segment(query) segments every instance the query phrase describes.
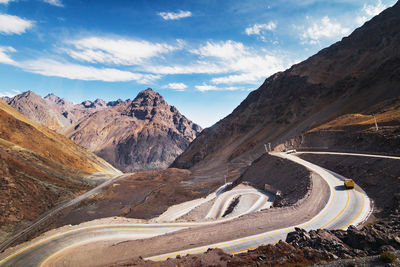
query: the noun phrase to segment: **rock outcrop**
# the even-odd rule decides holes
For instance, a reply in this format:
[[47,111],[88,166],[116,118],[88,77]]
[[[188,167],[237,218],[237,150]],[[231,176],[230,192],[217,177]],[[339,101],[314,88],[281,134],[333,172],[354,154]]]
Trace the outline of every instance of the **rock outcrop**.
[[326,230],[322,229],[307,231],[297,228],[292,232],[287,235],[286,242],[292,245],[296,248],[309,248],[317,250],[321,252],[329,253],[332,255],[332,259],[343,258],[361,257],[375,255],[379,254],[386,251],[400,250],[400,241],[399,237],[400,231],[400,215],[397,209],[393,214],[387,218],[372,225],[364,227],[360,230],[351,225],[347,231],[339,230]]

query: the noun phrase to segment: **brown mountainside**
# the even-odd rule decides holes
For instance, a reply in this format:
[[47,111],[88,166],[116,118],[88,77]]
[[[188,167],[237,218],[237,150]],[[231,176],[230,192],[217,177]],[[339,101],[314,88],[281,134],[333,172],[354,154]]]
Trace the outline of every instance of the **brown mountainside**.
[[77,145],[67,138],[29,120],[2,101],[0,101],[0,215],[0,234],[1,238],[7,237],[2,232],[10,233],[18,223],[29,221],[34,219],[40,214],[62,201],[71,198],[76,194],[88,189],[91,175],[101,175],[111,176],[121,173],[108,163]]
[[201,127],[193,123],[185,117],[173,106],[169,106],[162,96],[151,89],[147,89],[139,93],[134,100],[112,102],[108,108],[97,111],[83,119],[66,133],[72,140],[105,159],[121,170],[128,172],[141,170],[160,169],[168,167],[180,153],[182,153],[201,130]]
[[175,158],[187,148],[189,144],[201,131],[201,127],[195,124],[179,113],[175,107],[168,105],[162,96],[151,89],[147,89],[139,93],[135,100],[119,100],[107,102],[99,98],[94,101],[85,101],[80,104],[74,104],[51,93],[43,98],[30,91],[23,93],[12,98],[5,99],[10,105],[29,118],[34,121],[67,136],[80,145],[100,156],[118,168],[126,172],[141,170],[149,170],[166,168],[173,162]]
[[251,161],[260,156],[264,151],[263,144],[269,142],[273,145],[277,145],[312,128],[339,116],[350,113],[361,113],[369,107],[380,102],[400,95],[400,26],[400,4],[397,3],[356,30],[348,37],[321,51],[314,56],[284,72],[278,73],[268,78],[260,88],[250,93],[248,97],[228,116],[210,128],[204,130],[185,152],[176,159],[172,166],[182,168],[190,168],[208,170],[220,167],[229,161]]
[[49,103],[44,99],[40,96],[31,91],[27,91],[16,96],[8,99],[7,103],[15,109],[26,116],[30,119],[38,123],[46,126],[53,130],[59,131],[63,128],[68,126],[72,123],[59,112],[52,107],[54,106],[49,107]]

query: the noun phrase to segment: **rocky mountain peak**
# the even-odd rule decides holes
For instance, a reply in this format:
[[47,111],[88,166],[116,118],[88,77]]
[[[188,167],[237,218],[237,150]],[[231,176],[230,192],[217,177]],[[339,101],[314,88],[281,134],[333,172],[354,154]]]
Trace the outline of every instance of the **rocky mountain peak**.
[[119,99],[115,101],[109,101],[107,104],[107,106],[109,106],[113,107],[121,104],[125,102],[121,99]]
[[[166,168],[177,157],[202,130],[200,126],[192,122],[180,113],[177,108],[169,105],[160,94],[149,88],[140,92],[133,101],[129,99],[124,101],[120,100],[107,102],[107,108],[98,109],[92,114],[87,116],[74,127],[69,128],[67,136],[76,142],[105,159],[122,170],[128,172],[140,170],[159,169]],[[87,101],[89,106],[94,102]]]
[[40,105],[43,101],[42,97],[38,95],[32,91],[29,90],[29,91],[24,92],[15,96],[11,98],[10,97],[9,103],[11,106],[16,105],[18,105],[20,102],[25,103],[31,103],[34,105],[38,105],[40,102]]
[[55,105],[52,101],[56,100],[61,101],[58,97],[54,95],[53,96],[49,95],[47,99],[43,99],[42,97],[31,91],[27,91],[15,96],[8,101],[8,104],[21,113],[25,115],[30,119],[38,123],[46,126],[54,130],[58,130],[70,124],[70,122],[63,115],[56,111],[51,108],[49,112],[49,106],[60,106],[60,104]]
[[94,103],[96,106],[105,107],[107,104],[104,100],[100,99],[96,99],[94,102]]
[[167,105],[163,97],[158,93],[149,87],[148,89],[141,91],[133,101],[133,104],[139,106],[152,106]]
[[2,96],[4,97],[0,97],[1,100],[7,103],[11,100],[11,98],[7,96]]
[[90,108],[94,107],[93,102],[92,102],[88,100],[84,101],[80,104],[82,105],[86,108]]
[[73,103],[68,101],[64,98],[61,98],[56,95],[52,93],[51,93],[44,97],[47,101],[51,101],[49,102],[54,103],[59,106],[65,106],[67,108],[72,108],[72,107],[74,104]]
[[93,101],[87,100],[82,102],[81,105],[85,108],[103,108],[107,107],[107,103],[104,100],[100,99],[96,99],[96,100],[92,102]]
[[20,98],[35,97],[41,97],[33,92],[34,91],[29,90],[27,91],[22,93],[16,96],[16,97]]
[[51,93],[47,95],[43,98],[49,100],[53,102],[58,102],[60,99],[61,98],[52,93]]

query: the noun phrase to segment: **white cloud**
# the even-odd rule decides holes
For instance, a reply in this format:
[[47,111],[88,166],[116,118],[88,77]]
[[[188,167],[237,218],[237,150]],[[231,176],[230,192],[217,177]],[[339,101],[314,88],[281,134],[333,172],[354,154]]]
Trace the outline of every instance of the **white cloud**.
[[92,63],[114,64],[121,65],[133,65],[140,64],[142,60],[157,56],[161,54],[170,52],[179,48],[181,44],[178,42],[178,46],[173,46],[163,43],[151,43],[143,40],[139,41],[120,38],[87,37],[79,40],[69,41],[68,44],[73,45],[75,49],[64,49],[65,52],[75,59]]
[[157,13],[165,20],[177,20],[188,17],[192,16],[192,13],[189,11],[183,11],[181,10],[177,12],[163,12]]
[[118,82],[125,81],[134,81],[145,84],[150,83],[155,80],[161,78],[159,75],[146,74],[136,73],[109,68],[98,68],[69,63],[64,63],[47,59],[36,59],[38,60],[27,61],[19,63],[18,66],[26,71],[47,76],[52,76],[73,79],[92,81]]
[[156,80],[161,78],[161,75],[137,73],[113,68],[98,68],[65,62],[61,62],[49,59],[43,58],[32,60],[16,62],[6,52],[17,52],[13,47],[0,47],[0,63],[12,65],[28,72],[39,74],[46,76],[50,76],[89,81],[121,82],[132,81],[136,81],[137,83],[146,84],[154,82]]
[[202,85],[196,85],[195,88],[200,91],[202,92],[211,91],[230,91],[243,89],[239,87],[219,87],[212,85],[204,84]]
[[[74,41],[70,41],[67,45],[72,45],[73,49],[65,48],[61,49],[75,59],[91,63],[100,63],[103,68],[60,60],[56,61],[48,58],[39,58],[31,60],[16,62],[9,56],[9,52],[16,52],[12,47],[0,47],[0,62],[18,67],[25,71],[43,75],[82,80],[95,80],[111,82],[132,81],[139,83],[151,83],[165,75],[186,74],[205,74],[212,75],[209,82],[215,85],[202,84],[196,89],[203,91],[214,90],[236,90],[235,84],[257,84],[261,82],[267,77],[288,67],[292,62],[288,61],[286,56],[280,52],[254,48],[246,46],[242,43],[230,40],[217,42],[209,41],[190,49],[188,45],[178,41],[178,46],[163,44],[152,43],[145,41],[135,41],[123,39],[115,39],[95,37],[90,37]],[[165,58],[164,54],[181,48],[184,56],[186,52],[190,57],[185,58],[186,64],[172,64],[174,58],[178,58],[174,53]],[[183,91],[188,87],[185,83],[170,83],[163,88]],[[114,64],[132,66],[131,69],[116,67],[104,67],[108,64]],[[221,84],[226,84],[226,87],[216,87]]]
[[7,3],[11,2],[16,0],[0,0],[0,4],[9,4]]
[[23,33],[28,29],[32,28],[34,24],[34,22],[29,20],[23,19],[19,17],[11,15],[5,14],[0,14],[0,33],[9,34],[19,34]]
[[276,29],[277,25],[275,22],[272,21],[267,24],[255,24],[251,27],[246,28],[245,31],[247,35],[261,35],[262,31],[265,30],[272,31]]
[[304,30],[302,34],[301,33],[301,38],[304,43],[314,44],[318,44],[321,39],[326,38],[331,39],[341,37],[349,33],[351,29],[343,27],[340,23],[336,23],[332,22],[328,16],[325,16],[319,21],[314,22],[311,26]]
[[148,72],[165,75],[182,74],[217,74],[226,72],[224,66],[216,65],[218,64],[208,61],[196,61],[187,65],[156,65],[150,64],[141,66],[143,71]]
[[10,98],[21,93],[21,91],[15,89],[11,89],[12,92],[5,91],[7,92],[0,92],[0,97],[10,97]]
[[169,83],[169,84],[163,87],[164,88],[168,88],[179,91],[184,91],[187,87],[188,86],[183,83]]
[[367,15],[371,17],[374,16],[375,16],[382,12],[386,7],[382,2],[381,0],[378,0],[376,4],[377,5],[368,5],[364,4],[363,9]]
[[7,56],[7,52],[16,52],[16,50],[14,48],[10,47],[0,47],[0,63],[12,65],[15,65],[16,63],[8,54]]
[[61,0],[43,0],[44,2],[49,4],[52,5],[59,7],[64,7],[64,6]]
[[230,40],[229,40],[225,42],[208,42],[204,45],[201,46],[197,49],[195,49],[191,50],[192,53],[197,54],[204,57],[214,57],[224,59],[231,59],[240,57],[246,54],[245,45],[244,47],[243,43],[237,42]]
[[199,56],[199,59],[195,60],[191,63],[186,65],[143,65],[143,70],[148,72],[165,75],[170,74],[229,74],[225,76],[213,78],[211,82],[218,84],[224,84],[240,83],[255,84],[259,83],[267,77],[288,67],[293,62],[288,62],[286,57],[277,52],[273,53],[264,50],[254,49],[246,46],[241,43],[229,40],[224,42],[207,42],[196,49],[188,50],[193,54]]
[[377,15],[387,8],[387,6],[383,4],[381,0],[378,0],[376,4],[377,5],[370,5],[364,4],[364,5],[361,11],[366,15],[363,15],[356,17],[356,21],[357,25],[361,25],[367,21],[368,20]]

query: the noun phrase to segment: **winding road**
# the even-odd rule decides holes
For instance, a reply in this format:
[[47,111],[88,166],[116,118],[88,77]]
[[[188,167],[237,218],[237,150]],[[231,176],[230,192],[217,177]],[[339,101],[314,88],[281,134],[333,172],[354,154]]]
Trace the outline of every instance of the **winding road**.
[[[371,211],[371,203],[366,193],[358,186],[353,190],[345,190],[343,186],[344,177],[340,175],[299,158],[295,154],[306,153],[316,153],[333,154],[328,152],[301,152],[292,154],[280,153],[271,153],[271,155],[287,159],[302,165],[321,176],[328,183],[330,195],[327,203],[319,213],[307,222],[281,229],[278,227],[274,230],[255,235],[247,236],[225,242],[213,243],[203,246],[185,250],[175,251],[161,255],[155,255],[147,258],[153,260],[161,260],[178,255],[201,253],[210,248],[218,247],[230,253],[238,253],[268,243],[274,243],[285,239],[288,232],[293,231],[295,227],[303,228],[307,230],[323,228],[330,229],[346,229],[351,225],[358,225],[367,219]],[[29,243],[11,251],[7,251],[1,255],[0,266],[46,266],[54,257],[59,256],[66,250],[74,246],[99,240],[116,240],[116,242],[151,237],[168,233],[191,227],[203,226],[209,224],[216,224],[227,219],[221,219],[212,221],[185,223],[126,224],[98,225],[83,227],[47,236],[33,243]],[[231,201],[238,196],[242,197],[248,194],[254,194],[258,196],[258,200],[254,202],[246,213],[253,212],[268,207],[269,197],[259,195],[255,192],[232,190],[216,195],[215,201],[207,216],[211,218],[220,218]],[[363,156],[400,159],[400,157],[393,157],[359,154],[349,154],[353,156]],[[345,153],[333,153],[343,155],[350,155]]]
[[[69,207],[73,206],[90,197],[100,192],[107,186],[121,179],[125,178],[128,174],[123,174],[118,171],[117,174],[110,178],[109,178],[104,182],[94,188],[75,198],[59,205],[50,210],[41,216],[37,219],[30,225],[26,228],[20,231],[10,238],[6,240],[0,244],[0,252],[11,246],[15,243],[20,239],[29,234],[36,231],[42,227],[50,218],[65,209]],[[0,260],[0,265],[2,262]]]

